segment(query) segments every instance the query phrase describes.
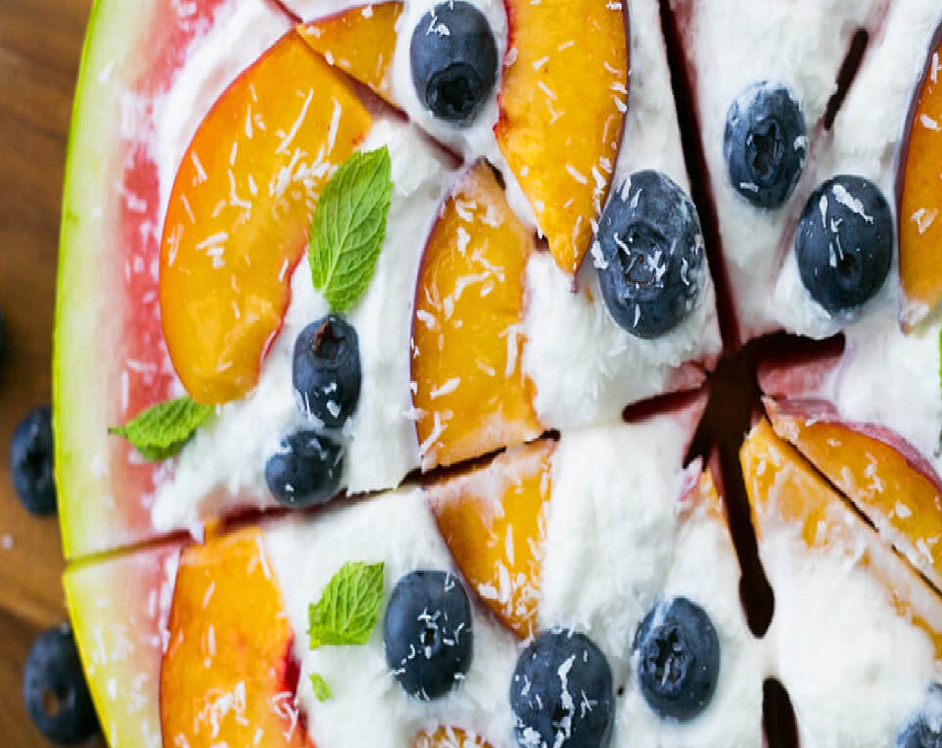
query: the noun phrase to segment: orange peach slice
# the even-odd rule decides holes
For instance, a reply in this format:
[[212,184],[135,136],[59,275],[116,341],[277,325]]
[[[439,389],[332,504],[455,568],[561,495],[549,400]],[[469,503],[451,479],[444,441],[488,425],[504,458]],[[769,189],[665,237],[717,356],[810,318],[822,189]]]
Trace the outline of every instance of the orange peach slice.
[[403,9],[402,2],[393,1],[353,8],[332,16],[307,23],[298,27],[298,32],[311,47],[325,58],[329,64],[337,66],[358,81],[366,85],[389,103],[395,104],[391,97],[391,65],[397,41],[396,23]]
[[460,728],[444,726],[432,732],[422,731],[416,738],[413,744],[413,748],[491,748],[490,744],[477,734],[470,733]]
[[942,590],[942,549],[937,542],[942,535],[942,491],[934,472],[925,459],[899,437],[885,429],[847,424],[809,404],[783,402],[767,399],[764,405],[777,435],[793,444],[823,475],[826,479],[853,502],[862,513],[938,587]]
[[370,128],[370,116],[338,74],[294,32],[289,32],[228,88],[200,126],[183,159],[171,193],[161,245],[159,294],[163,329],[176,372],[193,400],[211,405],[241,397],[255,385],[263,358],[279,330],[290,299],[290,274],[303,254],[318,193],[335,168],[350,156]]
[[795,528],[810,552],[837,552],[848,555],[862,554],[860,562],[886,590],[900,614],[925,631],[933,641],[937,653],[942,657],[942,601],[909,564],[887,547],[877,535],[845,502],[795,449],[776,435],[768,421],[763,419],[753,429],[741,449],[740,458],[761,554],[767,541],[766,536],[784,526]]
[[527,197],[558,267],[574,275],[591,243],[594,228],[611,183],[627,111],[629,56],[627,37],[627,12],[621,2],[601,2],[597,0],[505,0],[509,24],[509,41],[499,98],[500,118],[494,129],[500,150]]
[[514,215],[491,169],[482,162],[463,174],[431,232],[418,275],[412,335],[412,361],[413,403],[417,412],[416,424],[423,469],[448,465],[537,437],[543,431],[532,406],[533,386],[521,369],[526,262],[534,248],[532,237]]
[[190,545],[182,552],[169,621],[169,641],[161,666],[160,713],[165,745],[204,748],[221,745],[238,746],[261,745],[282,748],[301,748],[308,744],[294,703],[297,673],[291,662],[292,633],[280,591],[267,563],[260,530],[253,527],[211,540],[205,545]]
[[942,86],[938,79],[940,61],[942,28],[936,33],[921,85],[917,90],[911,111],[905,157],[901,164],[898,219],[899,227],[899,268],[904,300],[901,316],[904,325],[912,325],[924,317],[942,298],[942,254],[939,249],[942,244],[942,184],[939,166],[942,155]]
[[536,609],[539,593],[540,567],[545,534],[544,513],[550,493],[550,459],[555,448],[554,441],[541,440],[499,455],[484,467],[470,468],[458,476],[444,479],[427,489],[430,504],[445,542],[463,575],[489,608],[510,628],[522,638],[533,635],[536,627]]

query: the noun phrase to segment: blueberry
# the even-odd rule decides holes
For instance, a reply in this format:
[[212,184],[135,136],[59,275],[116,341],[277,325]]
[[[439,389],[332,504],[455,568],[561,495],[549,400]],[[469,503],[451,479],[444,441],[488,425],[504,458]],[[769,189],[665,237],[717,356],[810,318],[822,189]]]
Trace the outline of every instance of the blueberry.
[[696,208],[682,189],[664,174],[656,171],[641,171],[633,174],[610,196],[601,216],[597,237],[601,256],[595,259],[603,298],[614,321],[631,334],[643,338],[657,338],[678,326],[692,310],[703,286],[702,271],[704,252],[703,238]]
[[714,627],[707,613],[698,605],[683,597],[677,597],[668,601],[659,603],[645,616],[636,633],[633,648],[637,663],[637,673],[640,690],[648,705],[661,717],[679,721],[690,720],[699,714],[710,702],[718,680],[720,665],[720,643]]
[[801,280],[813,298],[832,316],[849,318],[882,287],[891,267],[894,243],[892,215],[888,204],[880,189],[870,181],[858,176],[840,175],[825,181],[810,196],[802,212],[796,232],[795,248]]
[[51,406],[42,406],[34,409],[19,423],[14,432],[11,450],[11,468],[14,487],[24,507],[30,512],[36,515],[47,515],[56,511],[57,501],[53,467],[54,456]]
[[39,730],[48,740],[60,745],[72,745],[86,741],[98,731],[98,721],[84,676],[78,651],[70,627],[64,625],[47,629],[34,642],[26,660],[23,684],[23,696],[31,718]]
[[442,571],[416,571],[405,575],[398,581],[389,601],[384,620],[384,639],[387,664],[400,685],[410,696],[424,700],[435,699],[448,693],[469,670],[473,652],[473,631],[471,605],[464,587],[455,575]]
[[265,468],[265,477],[269,490],[279,503],[290,508],[304,508],[326,502],[338,492],[343,470],[343,454],[341,446],[329,438],[310,430],[300,430],[282,440],[279,450],[268,458]]
[[930,686],[926,693],[925,701],[919,710],[911,716],[907,723],[897,736],[896,748],[942,748],[942,685],[935,683]]
[[596,645],[584,634],[558,628],[540,633],[527,647],[518,659],[511,682],[510,700],[514,718],[517,741],[521,748],[533,746],[553,746],[557,748],[604,748],[610,743],[614,718],[613,676],[606,658]]
[[437,5],[420,19],[413,32],[410,48],[410,56],[413,82],[420,102],[438,118],[457,124],[466,124],[474,117],[496,84],[498,60],[496,43],[487,19],[475,6],[461,0],[452,0]]
[[306,416],[318,418],[327,428],[340,428],[355,409],[359,398],[362,378],[357,334],[353,326],[337,316],[329,315],[310,324],[299,334],[294,347],[292,372],[293,386],[299,407]]
[[753,205],[763,208],[776,208],[784,204],[797,183],[807,155],[808,143],[804,118],[797,100],[784,85],[763,80],[746,88],[731,105],[727,113],[723,147],[728,176],[734,189]]

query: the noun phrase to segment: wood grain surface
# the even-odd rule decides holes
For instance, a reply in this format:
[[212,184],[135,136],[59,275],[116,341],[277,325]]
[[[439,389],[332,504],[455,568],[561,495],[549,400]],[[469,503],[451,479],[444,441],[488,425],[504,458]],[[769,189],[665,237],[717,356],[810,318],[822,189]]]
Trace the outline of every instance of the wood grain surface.
[[21,687],[24,661],[32,640],[43,628],[66,619],[64,599],[60,578],[63,566],[56,518],[36,519],[23,510],[13,492],[9,469],[10,441],[17,422],[34,406],[51,401],[51,340],[62,180],[74,84],[91,0],[0,0],[0,301],[7,341],[6,352],[0,366],[0,617],[0,742],[7,748],[46,748],[47,744],[32,725],[23,706]]

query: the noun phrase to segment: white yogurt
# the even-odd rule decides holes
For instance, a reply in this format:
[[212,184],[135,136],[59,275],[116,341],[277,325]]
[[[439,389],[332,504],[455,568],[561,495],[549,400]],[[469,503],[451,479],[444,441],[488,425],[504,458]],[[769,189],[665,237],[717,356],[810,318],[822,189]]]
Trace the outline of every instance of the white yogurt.
[[[933,35],[939,23],[940,11],[936,3],[919,0],[900,0],[890,5],[881,33],[871,41],[857,75],[836,118],[826,145],[806,168],[808,184],[814,186],[837,174],[860,175],[875,182],[895,212],[895,193],[898,163],[906,118],[913,92],[918,84]],[[774,320],[786,329],[818,338],[833,334],[842,326],[813,301],[801,283],[791,237],[787,235],[788,255],[774,292],[772,307]],[[895,319],[900,307],[897,291],[899,280],[896,256],[883,292],[861,311],[861,317],[884,315]],[[911,217],[895,217],[906,221]]]
[[[709,516],[705,508],[684,506],[680,499],[696,478],[696,472],[681,469],[687,434],[682,424],[668,416],[633,425],[565,433],[552,457],[549,506],[538,618],[541,629],[558,624],[584,630],[608,656],[617,685],[625,685],[625,694],[618,698],[613,746],[757,747],[761,742],[762,684],[765,667],[760,648],[748,630],[739,599],[740,569],[722,519]],[[682,594],[701,605],[709,614],[722,644],[720,678],[711,705],[698,717],[684,724],[670,724],[656,716],[639,693],[632,670],[631,647],[639,623],[657,601]]]
[[[349,316],[359,335],[364,380],[357,410],[344,429],[347,447],[343,485],[352,493],[395,487],[417,463],[417,447],[410,407],[409,332],[417,266],[438,205],[454,178],[413,128],[378,121],[364,147],[390,146],[394,189],[385,244],[370,289]],[[679,329],[656,341],[638,340],[616,326],[603,303],[594,268],[586,267],[578,277],[583,293],[571,293],[570,280],[542,253],[529,264],[524,365],[537,386],[537,409],[546,426],[563,427],[618,420],[624,405],[660,393],[674,384],[678,369],[685,361],[715,358],[720,348],[712,284],[707,277],[696,309]],[[220,407],[215,422],[200,430],[158,487],[152,510],[153,526],[160,531],[192,526],[235,505],[264,507],[273,504],[262,477],[265,462],[285,433],[305,425],[292,397],[290,366],[294,339],[306,325],[328,312],[324,300],[311,286],[308,268],[303,261],[292,278],[292,297],[283,328],[263,366],[258,386],[243,399]],[[203,115],[230,80],[288,27],[283,17],[260,0],[225,7],[215,25],[194,44],[186,65],[158,111],[154,141],[161,170],[162,199],[167,199],[176,167]],[[651,0],[632,0],[633,85],[624,147],[616,167],[617,179],[639,168],[658,168],[688,187],[656,3]],[[412,27],[434,3],[430,0],[408,2],[399,24],[399,42],[393,67],[393,95],[418,124],[458,149],[469,161],[485,156],[505,171],[511,203],[532,223],[532,215],[499,154],[492,129],[497,117],[496,99],[489,102],[471,128],[455,129],[434,121],[416,101],[407,59]],[[491,21],[501,55],[506,47],[506,14],[499,0],[479,0],[478,4]],[[305,18],[332,13],[355,4],[330,0],[295,8]],[[254,44],[233,43],[248,36]]]
[[[776,0],[736,0],[732,2],[712,2],[708,0],[692,3],[692,15],[685,44],[695,74],[701,135],[714,195],[725,260],[739,321],[744,337],[776,328],[776,309],[769,292],[774,283],[781,259],[778,250],[791,213],[802,208],[796,204],[804,179],[786,205],[774,211],[754,207],[734,190],[728,179],[722,150],[727,108],[748,85],[764,80],[783,83],[798,97],[810,136],[824,112],[855,28],[866,24],[875,7],[883,0],[797,0],[785,4]],[[880,94],[871,90],[867,94],[883,108]]]
[[[801,744],[810,748],[846,746],[882,748],[894,745],[897,734],[922,703],[927,686],[939,675],[935,650],[927,634],[901,615],[887,590],[887,584],[902,598],[916,602],[919,615],[928,615],[929,625],[940,626],[940,605],[932,600],[920,611],[917,596],[933,595],[911,573],[895,575],[889,570],[901,568],[899,560],[880,541],[859,529],[852,548],[834,544],[810,552],[799,534],[800,527],[763,527],[762,559],[775,593],[775,617],[767,638],[777,675],[786,686],[797,717]],[[888,574],[882,582],[877,574]]]
[[[680,498],[697,475],[681,468],[685,431],[675,419],[664,417],[641,424],[589,430],[564,436],[552,458],[549,506],[539,613],[540,627],[572,626],[584,631],[600,646],[612,665],[616,686],[625,685],[625,694],[616,698],[616,724],[612,748],[664,746],[758,746],[761,739],[761,684],[765,665],[746,626],[738,598],[739,568],[721,518],[709,515],[705,507],[682,505]],[[344,561],[385,562],[386,600],[401,575],[419,568],[456,570],[424,497],[418,489],[407,489],[333,508],[310,517],[279,520],[264,529],[266,551],[285,598],[288,615],[296,633],[295,653],[301,663],[300,704],[307,714],[310,737],[321,748],[408,746],[416,733],[442,724],[463,727],[483,735],[494,748],[515,746],[508,695],[511,675],[522,644],[475,603],[474,654],[471,671],[458,689],[444,698],[427,703],[408,698],[391,676],[385,661],[381,625],[365,646],[306,648],[307,609]],[[658,599],[683,594],[706,608],[719,634],[722,651],[721,677],[712,703],[701,716],[683,725],[665,723],[654,714],[639,695],[631,671],[631,644],[637,625]],[[313,697],[308,675],[318,672],[330,686],[333,697],[322,704]]]
[[[716,360],[722,347],[715,305],[715,293],[704,256],[701,292],[689,317],[678,328],[653,341],[633,336],[616,324],[605,304],[598,283],[595,252],[585,261],[577,277],[577,291],[572,294],[572,280],[558,269],[547,254],[535,254],[528,263],[523,368],[536,387],[535,408],[542,422],[550,427],[564,429],[618,420],[624,406],[669,391],[677,382],[679,367],[689,361],[702,362]],[[690,194],[664,43],[661,32],[658,3],[654,0],[630,0],[631,54],[631,79],[626,126],[615,172],[615,189],[635,171],[646,169],[660,170]]]
[[[353,493],[396,486],[418,463],[418,448],[411,411],[409,356],[412,304],[416,276],[424,242],[452,177],[415,128],[388,121],[376,122],[364,146],[367,151],[387,144],[391,153],[393,189],[386,236],[374,279],[348,317],[358,333],[363,380],[359,405],[344,430],[346,449],[343,484]],[[312,284],[309,266],[303,259],[292,276],[292,298],[282,329],[265,362],[257,386],[242,399],[218,407],[215,421],[200,429],[178,458],[177,467],[159,487],[152,511],[153,524],[159,531],[191,526],[238,503],[242,506],[270,507],[273,503],[264,481],[264,464],[285,434],[307,424],[294,399],[291,370],[294,341],[303,328],[328,312],[328,305]]]
[[[385,658],[381,620],[366,646],[324,646],[312,651],[307,648],[308,606],[316,601],[333,574],[347,561],[384,562],[385,601],[402,575],[418,569],[456,570],[421,491],[413,488],[342,507],[309,518],[283,521],[264,530],[265,547],[276,578],[280,580],[289,618],[296,633],[295,654],[301,664],[299,687],[300,704],[308,716],[308,733],[318,748],[400,748],[411,745],[418,731],[444,725],[462,727],[486,736],[494,748],[509,748],[514,745],[508,691],[519,645],[514,636],[479,605],[471,592],[474,640],[471,667],[458,688],[445,697],[426,702],[409,697],[390,674]],[[309,676],[314,671],[325,679],[334,695],[322,703],[313,696]]]

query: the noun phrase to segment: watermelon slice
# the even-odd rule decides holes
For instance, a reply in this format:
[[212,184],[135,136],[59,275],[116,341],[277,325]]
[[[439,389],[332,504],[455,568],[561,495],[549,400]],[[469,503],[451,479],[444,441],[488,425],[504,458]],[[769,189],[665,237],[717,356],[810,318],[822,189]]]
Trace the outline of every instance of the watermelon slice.
[[[64,552],[68,559],[144,541],[154,537],[148,504],[159,472],[169,468],[142,462],[125,442],[108,436],[106,429],[179,392],[162,337],[157,296],[157,257],[163,206],[176,165],[165,168],[172,155],[155,153],[154,134],[164,107],[189,102],[192,107],[214,99],[231,80],[290,26],[290,18],[269,0],[205,0],[183,3],[172,0],[97,0],[90,18],[76,92],[67,161],[60,246],[54,354],[54,391],[57,477]],[[245,31],[239,43],[209,46],[204,42],[214,34],[234,34]],[[200,71],[185,66],[186,61],[199,53]],[[180,132],[180,152],[193,132]],[[195,124],[204,112],[189,111]]]
[[75,564],[66,573],[64,582],[71,619],[92,694],[105,736],[111,746],[137,746],[141,748],[158,748],[162,745],[159,709],[160,663],[182,541],[172,540],[127,555]]

